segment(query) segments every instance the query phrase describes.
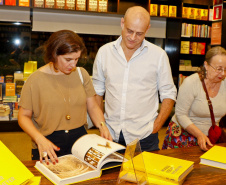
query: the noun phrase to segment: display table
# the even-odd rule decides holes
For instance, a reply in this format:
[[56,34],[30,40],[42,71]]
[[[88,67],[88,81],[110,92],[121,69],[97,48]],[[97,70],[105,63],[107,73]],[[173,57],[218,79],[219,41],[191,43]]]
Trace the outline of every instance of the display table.
[[[178,149],[174,149],[164,150],[154,151],[153,153],[163,154],[164,155],[183,159],[193,161],[195,162],[194,167],[194,168],[191,172],[186,178],[183,184],[184,185],[221,185],[226,184],[226,170],[220,169],[199,164],[200,160],[200,158],[199,158],[204,152],[200,150],[201,149],[197,146],[195,147]],[[120,169],[120,167],[116,167],[118,168],[115,168],[103,171],[103,175],[99,178],[78,183],[80,185],[115,185],[117,180]],[[22,163],[24,163],[35,176],[41,176],[41,185],[48,185],[52,184],[49,180],[44,177],[41,173],[34,168],[35,162],[36,161],[26,161]],[[221,146],[225,146],[226,148],[226,143],[222,144],[218,144]]]

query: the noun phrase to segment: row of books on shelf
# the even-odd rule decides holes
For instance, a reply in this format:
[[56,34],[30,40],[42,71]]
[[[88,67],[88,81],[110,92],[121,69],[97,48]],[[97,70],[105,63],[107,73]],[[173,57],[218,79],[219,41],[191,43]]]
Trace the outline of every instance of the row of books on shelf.
[[185,18],[191,19],[204,20],[209,20],[209,9],[203,9],[191,7],[183,7],[182,13],[182,17]]
[[[86,7],[88,7],[88,11],[94,11],[103,12],[107,12],[108,2],[108,0],[33,0],[33,5],[34,7],[45,8],[67,9],[74,10],[81,10],[86,11]],[[30,7],[30,0],[18,0],[18,5],[24,7]],[[16,6],[17,4],[17,0],[5,0],[4,3],[5,1],[4,5],[12,6]],[[3,0],[0,0],[0,5],[3,5]]]
[[191,60],[182,60],[181,58],[179,65],[179,71],[194,71],[195,72],[200,70],[200,68],[196,66],[192,66]]
[[162,5],[154,4],[150,4],[150,15],[152,16],[156,16],[171,17],[177,17],[177,6],[169,5]]
[[184,37],[195,37],[210,38],[211,34],[211,26],[205,25],[206,24],[200,25],[194,24],[182,23],[181,36]]
[[205,55],[206,45],[206,43],[204,42],[195,42],[185,41],[181,41],[181,45],[180,52],[182,54],[190,54]]

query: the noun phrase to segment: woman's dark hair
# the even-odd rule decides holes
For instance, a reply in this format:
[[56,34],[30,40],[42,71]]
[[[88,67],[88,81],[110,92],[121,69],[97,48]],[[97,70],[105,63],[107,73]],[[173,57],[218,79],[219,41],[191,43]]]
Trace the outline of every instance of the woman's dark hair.
[[[208,50],[205,56],[205,61],[209,64],[211,64],[212,61],[211,61],[214,56],[219,55],[226,55],[226,51],[223,47],[219,46],[215,46],[217,47],[212,47],[212,48]],[[206,70],[204,66],[205,65],[203,65],[200,70],[199,73],[201,79],[207,78],[206,77]]]
[[44,59],[46,63],[53,62],[55,65],[57,57],[57,56],[62,55],[68,54],[69,53],[81,51],[81,56],[84,56],[86,53],[86,48],[84,43],[81,37],[78,36],[75,32],[68,30],[62,30],[55,32],[50,36],[45,45],[44,58]]

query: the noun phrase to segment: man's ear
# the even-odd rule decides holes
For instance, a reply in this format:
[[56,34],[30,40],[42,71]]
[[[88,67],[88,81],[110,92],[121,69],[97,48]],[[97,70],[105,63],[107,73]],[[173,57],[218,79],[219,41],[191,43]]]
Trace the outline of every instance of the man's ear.
[[123,30],[124,26],[124,18],[122,16],[121,21],[121,27]]

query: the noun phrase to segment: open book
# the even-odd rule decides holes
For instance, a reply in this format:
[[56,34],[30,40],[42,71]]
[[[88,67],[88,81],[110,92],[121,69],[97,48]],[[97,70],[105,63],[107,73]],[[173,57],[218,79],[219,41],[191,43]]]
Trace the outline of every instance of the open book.
[[115,151],[121,150],[126,148],[125,147],[117,143],[112,142],[101,137],[95,134],[88,134],[79,138],[74,144],[72,148],[72,154],[62,156],[58,158],[59,162],[54,165],[51,162],[48,166],[45,162],[41,163],[40,161],[36,162],[35,167],[44,175],[51,181],[55,184],[60,185],[74,183],[94,178],[100,177],[103,169],[111,168],[117,166],[121,164],[123,160],[123,156]]

